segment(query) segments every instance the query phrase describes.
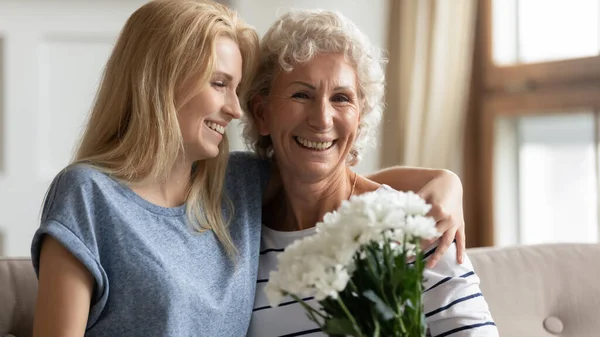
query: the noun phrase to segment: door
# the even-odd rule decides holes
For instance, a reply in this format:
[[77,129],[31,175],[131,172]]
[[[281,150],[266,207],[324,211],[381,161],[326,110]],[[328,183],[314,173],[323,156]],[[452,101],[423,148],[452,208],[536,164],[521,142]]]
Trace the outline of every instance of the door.
[[0,255],[19,256],[29,256],[31,239],[38,225],[42,199],[54,175],[69,162],[74,145],[90,107],[104,65],[119,31],[129,15],[145,1],[140,0],[114,1],[2,0],[0,4]]

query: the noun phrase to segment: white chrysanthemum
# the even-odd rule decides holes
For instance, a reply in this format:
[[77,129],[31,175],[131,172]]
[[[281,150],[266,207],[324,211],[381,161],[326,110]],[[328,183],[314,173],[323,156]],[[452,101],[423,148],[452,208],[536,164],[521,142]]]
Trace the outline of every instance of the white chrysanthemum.
[[413,237],[430,239],[440,236],[436,229],[434,221],[430,218],[423,217],[419,216],[409,216],[406,220],[406,228],[405,232]]
[[276,306],[281,302],[284,297],[282,291],[278,285],[282,283],[279,280],[279,274],[276,272],[271,272],[269,277],[269,281],[265,287],[264,290],[266,294],[268,300],[271,306]]
[[439,236],[435,227],[435,221],[426,215],[431,207],[421,198],[412,192],[400,192],[387,189],[351,197],[349,201],[343,201],[338,210],[326,214],[321,222],[317,224],[317,234],[296,241],[286,248],[278,257],[278,271],[272,272],[265,290],[272,307],[280,302],[285,294],[291,294],[301,297],[314,296],[318,301],[328,297],[337,298],[339,292],[344,290],[354,269],[354,257],[361,247],[372,242],[383,244],[384,237],[392,241],[392,249],[398,252],[407,252],[414,253],[416,241],[420,239],[431,239]]
[[424,216],[428,213],[431,208],[431,205],[427,204],[424,199],[412,192],[408,192],[405,197],[407,197],[405,207],[405,211],[408,215],[412,215],[414,216],[419,215]]

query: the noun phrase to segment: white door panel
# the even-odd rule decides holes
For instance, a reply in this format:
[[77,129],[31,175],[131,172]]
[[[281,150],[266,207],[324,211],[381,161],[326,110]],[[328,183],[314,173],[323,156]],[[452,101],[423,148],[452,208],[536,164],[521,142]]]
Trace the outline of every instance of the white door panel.
[[38,225],[41,201],[52,178],[71,158],[73,147],[90,107],[104,65],[119,31],[129,15],[145,1],[34,1],[2,0],[0,4],[0,223],[0,232],[4,238],[0,240],[0,255],[29,256],[31,238]]

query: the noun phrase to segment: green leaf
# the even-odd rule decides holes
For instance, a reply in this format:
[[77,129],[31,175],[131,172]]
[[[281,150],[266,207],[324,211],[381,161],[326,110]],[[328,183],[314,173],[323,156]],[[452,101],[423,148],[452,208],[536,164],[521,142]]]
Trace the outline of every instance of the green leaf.
[[386,304],[385,304],[377,294],[371,290],[366,290],[368,291],[363,292],[363,297],[364,296],[370,300],[375,304],[375,307],[379,314],[381,314],[384,320],[389,320],[394,318],[395,316],[395,312]]
[[342,335],[344,336],[349,335],[351,336],[355,334],[353,326],[349,319],[343,318],[331,318],[326,321],[324,326],[323,331],[329,335]]

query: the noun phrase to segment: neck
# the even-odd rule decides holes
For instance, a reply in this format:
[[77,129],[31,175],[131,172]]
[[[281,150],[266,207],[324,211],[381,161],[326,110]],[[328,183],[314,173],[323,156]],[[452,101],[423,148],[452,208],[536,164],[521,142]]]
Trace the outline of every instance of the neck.
[[144,180],[138,183],[131,185],[131,189],[141,197],[150,202],[159,206],[166,207],[175,207],[184,205],[189,185],[192,163],[182,160],[175,164],[167,178],[161,181],[156,181]]
[[281,178],[283,186],[282,198],[277,198],[270,213],[275,221],[270,221],[270,227],[277,230],[290,231],[306,229],[313,227],[320,221],[326,213],[338,208],[342,201],[348,199],[353,192],[357,177],[355,173],[345,166],[329,176],[316,181],[310,181],[299,179],[281,172]]

